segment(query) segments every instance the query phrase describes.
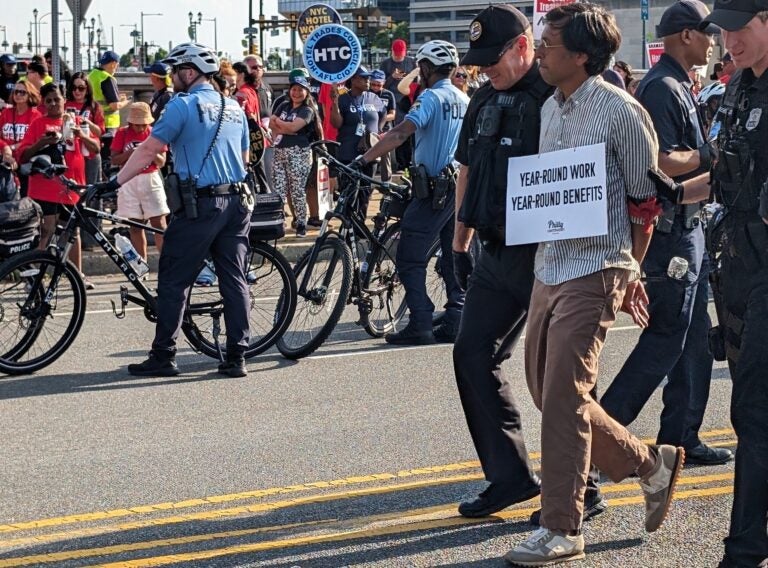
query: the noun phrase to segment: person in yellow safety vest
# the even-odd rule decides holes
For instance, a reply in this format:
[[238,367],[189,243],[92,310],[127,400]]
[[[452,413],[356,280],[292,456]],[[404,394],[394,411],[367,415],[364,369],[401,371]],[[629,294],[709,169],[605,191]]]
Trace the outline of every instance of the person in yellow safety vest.
[[124,94],[119,93],[114,74],[118,66],[119,58],[118,54],[113,51],[105,51],[99,59],[99,67],[93,69],[88,76],[88,80],[92,87],[94,99],[100,106],[104,114],[106,131],[104,135],[108,137],[113,136],[115,131],[120,127],[120,121],[119,110],[131,102]]

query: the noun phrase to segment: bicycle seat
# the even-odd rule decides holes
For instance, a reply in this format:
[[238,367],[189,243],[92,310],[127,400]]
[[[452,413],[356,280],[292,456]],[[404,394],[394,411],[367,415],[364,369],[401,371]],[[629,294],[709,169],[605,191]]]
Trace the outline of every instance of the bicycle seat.
[[42,154],[32,157],[31,160],[20,167],[19,171],[22,175],[41,174],[50,179],[56,176],[64,173],[67,169],[66,165],[52,163],[50,156]]

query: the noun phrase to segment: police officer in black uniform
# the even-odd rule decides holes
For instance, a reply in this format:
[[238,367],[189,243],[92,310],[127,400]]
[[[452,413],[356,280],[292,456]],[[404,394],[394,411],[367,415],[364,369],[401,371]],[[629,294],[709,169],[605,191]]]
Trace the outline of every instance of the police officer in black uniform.
[[214,51],[198,43],[185,43],[175,47],[163,62],[171,66],[176,95],[166,106],[150,137],[136,149],[117,177],[102,185],[105,190],[115,189],[142,171],[159,151],[169,144],[176,158],[176,170],[167,185],[170,206],[174,214],[166,232],[163,250],[159,261],[156,335],[148,359],[142,363],[129,365],[129,373],[138,376],[171,376],[180,373],[175,362],[176,344],[189,291],[205,258],[210,254],[214,263],[224,304],[227,360],[218,367],[220,373],[235,377],[247,375],[243,355],[249,341],[249,296],[245,273],[248,247],[249,211],[253,206],[253,199],[244,183],[249,143],[246,117],[236,101],[224,97],[214,90],[209,78],[219,70],[219,61]]
[[[456,191],[457,218],[453,246],[454,266],[458,282],[468,291],[453,354],[458,388],[471,435],[489,486],[477,497],[459,504],[459,513],[468,517],[485,516],[540,494],[539,480],[532,469],[523,437],[520,413],[510,384],[500,366],[510,355],[523,329],[533,283],[533,264],[536,244],[506,247],[504,236],[507,166],[507,158],[538,153],[541,106],[553,90],[541,78],[536,60],[531,27],[526,17],[510,4],[496,4],[484,9],[470,24],[470,48],[460,64],[479,66],[490,80],[472,96],[463,124],[455,157],[461,164]],[[475,230],[483,247],[474,269],[469,246]]]
[[[733,459],[729,449],[706,446],[698,436],[709,396],[713,361],[708,349],[708,335],[711,324],[708,312],[709,263],[700,216],[701,201],[683,204],[664,201],[664,211],[657,223],[642,266],[646,277],[646,289],[650,300],[648,325],[624,365],[600,401],[604,409],[621,424],[627,426],[635,420],[653,393],[666,378],[657,443],[684,447],[687,464],[717,465]],[[693,199],[693,184],[700,187],[699,198],[706,201],[710,196],[709,175],[713,156],[699,114],[698,106],[690,90],[692,85],[687,71],[693,66],[706,64],[712,54],[714,26],[699,30],[709,10],[701,0],[679,0],[665,10],[657,27],[657,36],[663,38],[665,52],[640,83],[635,96],[651,115],[659,141],[659,167],[678,182],[687,182],[686,201]]]
[[732,56],[738,71],[732,75],[724,96],[722,119],[718,135],[719,155],[712,179],[716,199],[725,206],[725,213],[719,228],[710,234],[711,241],[722,243],[720,283],[719,325],[733,381],[731,408],[731,420],[738,437],[733,507],[729,535],[725,540],[725,555],[720,568],[759,566],[768,556],[768,534],[766,527],[768,508],[768,346],[768,2],[764,0],[716,0],[713,12],[705,20],[721,27],[725,47]]

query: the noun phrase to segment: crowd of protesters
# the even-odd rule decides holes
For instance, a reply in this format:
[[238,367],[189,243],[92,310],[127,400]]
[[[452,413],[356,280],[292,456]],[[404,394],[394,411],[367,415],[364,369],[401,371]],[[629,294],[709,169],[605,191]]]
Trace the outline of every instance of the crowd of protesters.
[[[666,9],[657,29],[666,53],[641,81],[627,62],[613,60],[622,38],[612,14],[589,2],[560,6],[547,13],[542,40],[535,42],[529,20],[511,4],[486,7],[471,23],[469,52],[440,71],[453,87],[470,98],[456,148],[456,208],[452,266],[467,301],[455,338],[454,363],[461,400],[488,485],[479,495],[459,504],[460,515],[481,517],[541,494],[543,507],[531,519],[542,527],[504,556],[512,565],[537,566],[583,558],[582,523],[607,509],[597,486],[597,468],[614,481],[638,475],[645,498],[647,531],[656,531],[665,519],[686,453],[690,464],[721,465],[734,458],[728,449],[708,447],[697,437],[709,395],[713,359],[709,352],[708,277],[713,267],[704,246],[701,208],[710,198],[710,172],[716,164],[718,130],[737,112],[722,96],[731,78],[752,77],[755,103],[765,105],[768,15],[757,1],[743,0],[731,10],[728,0],[718,0],[713,13],[699,0],[679,0]],[[239,104],[262,146],[250,159],[256,186],[279,193],[291,210],[297,237],[320,224],[311,142],[325,138],[338,141],[337,159],[385,179],[414,165],[414,147],[404,139],[377,153],[370,150],[381,138],[418,130],[397,126],[416,111],[435,84],[402,40],[395,40],[389,58],[372,71],[362,65],[344,85],[321,85],[301,67],[290,71],[288,90],[276,98],[264,78],[264,63],[257,55],[222,64],[212,86]],[[13,56],[2,56],[0,133],[5,159],[23,163],[41,152],[68,166],[66,175],[81,183],[98,181],[102,171],[99,160],[107,156],[118,167],[147,136],[170,96],[171,69],[160,62],[146,68],[155,89],[151,104],[133,103],[119,92],[114,76],[118,55],[105,51],[92,73],[67,73],[64,93],[51,80],[44,58],[31,64],[25,80],[16,75]],[[597,143],[606,144],[607,234],[512,247],[505,244],[506,159]],[[528,320],[524,371],[533,400],[542,413],[542,471],[534,474],[522,437],[520,416],[510,384],[501,370]],[[734,518],[722,566],[755,566],[768,556],[765,503],[739,503],[745,518]],[[174,159],[162,149],[132,187],[122,187],[119,211],[162,228],[167,214],[160,172]],[[637,346],[601,402],[597,391],[598,359],[609,329],[622,309],[644,330]],[[56,181],[21,177],[22,190],[44,206],[43,245],[56,220],[77,197],[61,193]],[[667,379],[657,444],[641,443],[628,429],[650,395]],[[710,62],[716,29],[718,24],[742,61],[738,72],[730,54],[715,65],[711,87],[702,88],[700,68]],[[760,51],[748,62],[738,35],[755,27],[752,48]],[[745,128],[765,134],[766,117],[754,107]],[[728,353],[732,373],[750,374]],[[120,128],[120,109],[129,105],[127,125]],[[132,235],[143,255],[147,250],[139,231]],[[697,96],[721,88],[716,102]],[[80,243],[72,248],[72,262],[80,266]],[[761,217],[768,223],[768,208],[760,194]],[[357,205],[366,215],[369,193]],[[766,164],[753,162],[749,177]],[[765,455],[755,460],[765,470]],[[483,245],[471,252],[473,239]],[[734,409],[734,423],[744,419]]]

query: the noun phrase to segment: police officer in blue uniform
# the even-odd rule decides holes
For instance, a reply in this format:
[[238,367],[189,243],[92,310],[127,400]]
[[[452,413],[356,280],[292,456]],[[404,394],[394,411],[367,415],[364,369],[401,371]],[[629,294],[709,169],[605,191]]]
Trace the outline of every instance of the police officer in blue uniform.
[[[681,204],[665,201],[664,211],[655,228],[643,265],[649,299],[649,322],[622,368],[600,401],[604,409],[625,427],[634,421],[650,397],[666,377],[668,381],[663,390],[664,407],[661,414],[657,443],[685,447],[686,463],[710,465],[721,464],[733,459],[729,449],[709,447],[698,436],[709,396],[713,360],[708,348],[708,335],[711,324],[708,312],[709,263],[700,216],[700,202]],[[665,10],[657,27],[657,35],[663,39],[665,52],[640,83],[635,96],[651,115],[659,140],[659,167],[677,182],[690,181],[701,185],[700,199],[709,199],[709,172],[712,162],[712,155],[691,89],[688,69],[696,65],[705,65],[712,54],[714,26],[699,30],[709,10],[701,0],[680,0]],[[670,263],[679,263],[679,273],[669,269]]]
[[138,376],[173,376],[179,373],[175,360],[176,344],[189,291],[205,258],[210,254],[214,263],[224,304],[227,360],[218,366],[220,373],[236,377],[246,376],[243,354],[249,342],[249,296],[245,273],[248,248],[249,210],[253,203],[244,181],[249,142],[246,118],[236,101],[221,96],[212,86],[209,78],[219,70],[219,61],[212,49],[196,43],[185,43],[175,47],[163,62],[171,66],[176,95],[168,104],[148,139],[136,149],[117,177],[102,185],[105,190],[115,189],[142,171],[159,151],[169,144],[175,158],[175,173],[168,184],[169,202],[174,215],[168,227],[159,263],[156,333],[148,359],[142,363],[129,365],[129,373]]
[[427,254],[429,248],[439,234],[443,251],[449,251],[452,243],[455,187],[455,171],[453,159],[463,118],[469,101],[468,97],[449,81],[458,66],[458,52],[452,44],[441,40],[433,40],[422,45],[416,56],[421,78],[427,88],[419,97],[401,123],[392,130],[377,144],[353,162],[362,169],[378,157],[385,155],[399,146],[415,133],[415,166],[410,168],[414,197],[408,206],[402,219],[401,236],[396,258],[398,273],[405,289],[405,300],[410,312],[409,324],[400,331],[386,335],[385,339],[388,343],[398,345],[423,345],[438,342],[454,342],[464,302],[464,294],[454,278],[451,254],[443,254],[441,258],[441,273],[445,282],[448,301],[445,313],[439,326],[433,330],[432,321],[434,306],[427,293],[426,284]]
[[722,244],[720,282],[715,294],[721,334],[732,377],[731,421],[738,437],[732,517],[721,568],[763,567],[768,556],[768,533],[766,529],[768,510],[768,345],[768,179],[768,3],[764,0],[716,0],[713,12],[704,20],[721,27],[724,44],[738,69],[732,76],[723,98],[722,119],[718,136],[719,155],[713,176],[713,187],[717,201],[725,206],[725,215],[719,226],[710,236],[710,242]]

